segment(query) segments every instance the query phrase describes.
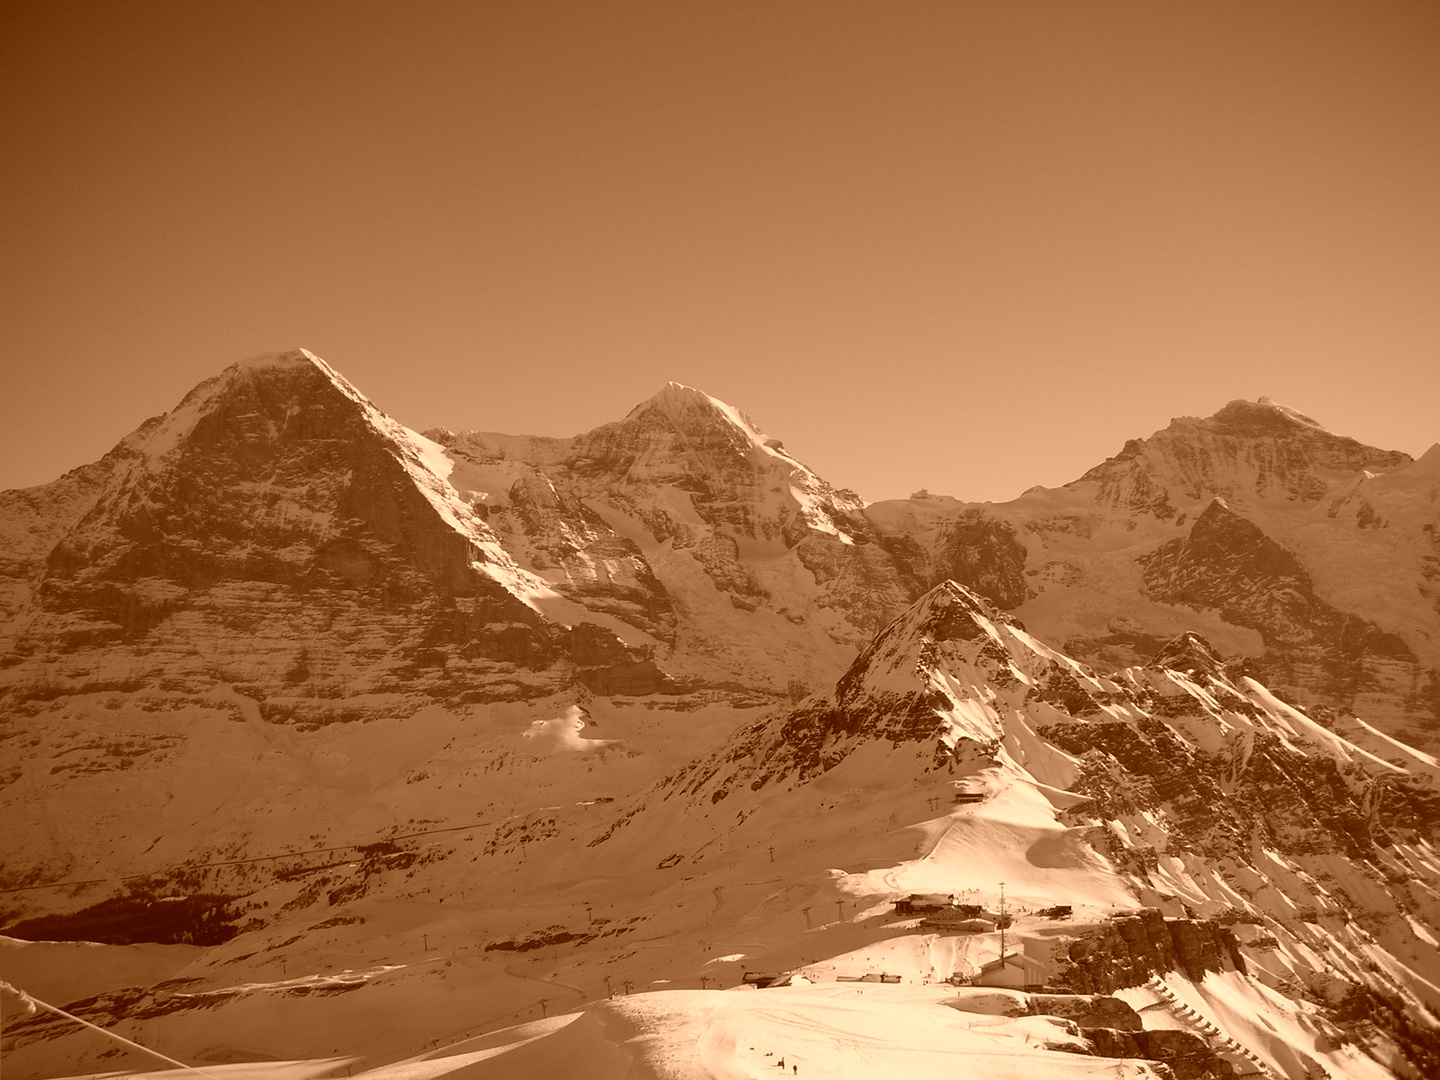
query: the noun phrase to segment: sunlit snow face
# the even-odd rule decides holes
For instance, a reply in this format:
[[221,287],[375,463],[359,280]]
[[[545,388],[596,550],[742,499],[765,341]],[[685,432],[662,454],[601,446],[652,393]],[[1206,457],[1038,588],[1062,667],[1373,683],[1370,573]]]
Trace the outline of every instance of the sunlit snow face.
[[587,738],[582,733],[589,723],[588,715],[580,705],[572,705],[557,717],[533,721],[527,730],[522,733],[523,737],[535,743],[538,749],[559,753],[566,752],[588,752],[616,743],[620,740]]

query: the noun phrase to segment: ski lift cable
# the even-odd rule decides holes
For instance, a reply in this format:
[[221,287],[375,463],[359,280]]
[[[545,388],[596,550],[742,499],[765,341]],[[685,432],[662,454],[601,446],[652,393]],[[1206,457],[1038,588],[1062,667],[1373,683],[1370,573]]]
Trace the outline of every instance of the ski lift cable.
[[22,1001],[55,1013],[64,1018],[96,1031],[127,1046],[191,1073],[206,1077],[210,1080],[221,1080],[221,1078],[196,1066],[192,1066],[135,1042],[39,999],[8,983],[0,980],[0,989],[8,990],[17,995]]

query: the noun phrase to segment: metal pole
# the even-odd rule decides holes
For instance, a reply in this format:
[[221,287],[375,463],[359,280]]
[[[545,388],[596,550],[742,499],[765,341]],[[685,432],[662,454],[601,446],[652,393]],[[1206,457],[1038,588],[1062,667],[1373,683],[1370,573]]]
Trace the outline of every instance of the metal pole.
[[1006,951],[1005,916],[1004,882],[1000,882],[1000,901],[999,905],[1000,925],[1000,972],[1002,980],[1004,976],[1004,962]]

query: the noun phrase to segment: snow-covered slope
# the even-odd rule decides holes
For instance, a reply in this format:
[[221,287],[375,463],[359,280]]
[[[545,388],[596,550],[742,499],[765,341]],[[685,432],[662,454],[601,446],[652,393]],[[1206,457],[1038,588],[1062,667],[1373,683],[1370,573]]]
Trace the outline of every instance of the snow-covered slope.
[[[669,1075],[722,1075],[767,1067],[753,1040],[787,1041],[811,1075],[841,1075],[863,1057],[822,1059],[814,1033],[850,1025],[875,1062],[905,1056],[898,1032],[937,1031],[925,1069],[1113,1074],[1115,1063],[1061,1049],[1155,1058],[1168,1035],[1081,1035],[1019,995],[981,1024],[944,978],[983,976],[1131,996],[1151,1031],[1189,1030],[1188,1069],[1232,1056],[1240,1071],[1367,1076],[1431,1063],[1437,971],[1436,760],[1395,737],[1432,716],[1438,449],[1416,462],[1334,436],[1290,409],[1242,401],[1205,420],[1180,420],[1068,486],[993,507],[928,496],[870,507],[814,475],[732,406],[673,383],[622,420],[567,439],[407,430],[303,349],[227,368],[95,463],[43,487],[0,494],[0,922],[22,938],[98,936],[111,946],[0,940],[0,979],[210,1063],[303,1057],[294,1076],[325,1075],[331,1056],[392,1064],[444,1041],[456,1056],[376,1074],[554,1075],[555,1061],[604,1061]],[[35,1076],[137,1064],[50,1023],[7,1036],[6,1050]],[[1003,885],[1013,924],[1006,966],[997,930],[918,925],[889,911],[907,893],[953,894],[993,923]],[[749,971],[807,973],[780,1006],[733,1006],[710,992]],[[700,991],[610,1004],[622,986]],[[901,975],[855,995],[835,978]],[[596,1006],[573,1023],[552,1014],[584,1000]]]
[[538,439],[475,433],[432,432],[457,463],[451,480],[473,501],[518,559],[565,594],[652,630],[673,646],[672,668],[720,684],[743,672],[745,682],[784,691],[788,684],[822,686],[847,664],[859,646],[913,597],[888,555],[874,540],[855,493],[832,488],[734,408],[695,389],[671,383],[620,421],[568,439]]
[[[584,799],[450,833],[428,833],[284,874],[243,869],[254,923],[235,938],[175,960],[170,982],[141,989],[93,976],[77,1009],[95,1021],[132,1016],[131,1034],[199,1060],[338,1057],[378,1078],[465,1069],[480,1075],[759,1075],[783,1057],[812,1075],[856,1076],[909,1059],[919,1075],[1095,1074],[1144,1076],[1160,1060],[1191,1076],[1260,1072],[1276,1078],[1419,1076],[1435,1062],[1440,798],[1435,761],[1411,750],[1407,768],[1368,753],[1226,666],[1199,636],[1173,640],[1152,665],[1101,676],[1040,640],[971,591],[948,581],[930,591],[875,638],[831,691],[756,720],[627,801]],[[527,784],[590,782],[624,764],[621,743],[579,739],[562,718],[533,725]],[[22,1024],[10,1051],[16,1062],[94,1068],[96,1051],[55,1021]],[[3,969],[41,986],[47,946],[13,944]],[[912,894],[938,895],[939,914],[905,915],[892,906]],[[745,972],[795,976],[787,989],[737,989]],[[460,778],[440,750],[424,766]]]

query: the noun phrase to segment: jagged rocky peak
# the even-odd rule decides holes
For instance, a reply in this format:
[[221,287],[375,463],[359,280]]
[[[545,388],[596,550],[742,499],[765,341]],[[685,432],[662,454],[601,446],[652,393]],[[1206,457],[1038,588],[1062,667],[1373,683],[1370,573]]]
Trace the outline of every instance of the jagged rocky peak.
[[761,467],[779,465],[786,471],[797,471],[812,477],[813,473],[786,451],[781,440],[766,435],[753,420],[739,409],[697,389],[672,381],[653,396],[635,407],[621,423],[641,422],[652,428],[658,423],[686,440],[698,440],[701,447],[723,446],[738,458],[748,459]]
[[667,416],[680,428],[691,428],[697,423],[721,421],[732,425],[747,435],[760,437],[759,427],[739,410],[700,390],[671,380],[657,393],[639,404],[627,415],[627,419],[655,409]]
[[424,571],[458,587],[473,562],[497,561],[490,534],[459,505],[444,479],[448,464],[435,446],[384,415],[340,375],[306,349],[257,356],[231,366],[195,388],[148,433],[135,467],[117,473],[88,516],[51,556],[51,570],[70,576],[161,576],[192,586],[228,579],[296,582],[317,569],[355,585],[376,579],[382,561],[368,545],[377,542],[411,550]]
[[[672,382],[631,410],[622,421],[605,425],[576,439],[576,452],[582,463],[588,452],[600,448],[617,451],[630,467],[659,458],[677,464],[710,468],[743,465],[767,442],[762,432],[739,410],[699,390]],[[599,462],[611,461],[611,455],[595,455]]]
[[192,389],[175,408],[163,416],[147,439],[147,452],[152,458],[168,454],[193,435],[214,434],[217,427],[232,427],[231,437],[252,443],[258,438],[272,440],[294,433],[289,422],[301,411],[311,412],[325,398],[373,408],[357,390],[313,353],[304,348],[258,355],[234,364]]
[[1016,686],[1019,670],[1009,651],[1026,651],[1017,624],[975,593],[951,580],[929,590],[886,626],[859,655],[829,694],[817,695],[739,731],[714,756],[693,763],[664,782],[703,803],[720,801],[735,790],[802,784],[834,768],[863,747],[888,747],[921,769],[961,762],[976,768],[989,763],[1004,734],[1004,723],[994,706],[997,686]]
[[812,532],[824,533],[847,544],[868,530],[861,515],[863,503],[854,492],[833,487],[784,450],[781,440],[767,436],[740,410],[696,389],[672,382],[621,419],[574,438],[563,465],[583,484],[593,489],[597,483],[627,489],[629,500],[641,496],[641,490],[668,486],[689,492],[696,510],[709,525],[724,525],[742,535],[765,539],[782,537],[791,547]]
[[[134,449],[104,476],[90,505],[25,572],[34,613],[14,647],[34,668],[9,672],[20,693],[33,693],[42,663],[60,656],[77,669],[109,661],[76,650],[139,649],[135,678],[156,678],[187,663],[197,692],[214,679],[255,685],[257,693],[278,700],[302,670],[323,683],[328,701],[379,686],[442,697],[471,692],[490,674],[502,694],[544,694],[571,675],[590,686],[654,689],[659,671],[601,626],[627,631],[606,614],[572,604],[515,561],[483,518],[448,481],[454,465],[439,446],[386,416],[322,360],[303,349],[241,361],[193,389],[177,407],[133,437]],[[188,644],[203,625],[208,650],[191,662]]]
[[1149,666],[1173,670],[1194,676],[1202,674],[1218,679],[1223,678],[1225,674],[1224,662],[1211,644],[1198,634],[1187,631],[1167,642],[1149,662]]
[[1015,620],[995,608],[975,592],[952,580],[946,580],[928,591],[876,636],[857,658],[836,686],[837,700],[844,704],[866,694],[910,693],[920,689],[947,660],[965,659],[973,662],[984,647],[1004,649],[997,627],[1014,624]]

